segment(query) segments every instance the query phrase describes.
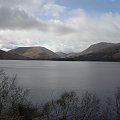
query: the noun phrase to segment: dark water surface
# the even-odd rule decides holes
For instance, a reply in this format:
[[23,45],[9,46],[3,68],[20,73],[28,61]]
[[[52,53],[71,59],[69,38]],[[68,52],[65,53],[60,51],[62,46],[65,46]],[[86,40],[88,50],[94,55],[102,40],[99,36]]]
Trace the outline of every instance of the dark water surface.
[[13,61],[1,60],[0,63],[0,68],[2,68],[7,71],[7,73],[11,75],[16,74],[18,74],[18,80],[21,85],[27,88],[31,89],[32,98],[31,98],[35,103],[39,103],[45,101],[46,101],[57,96],[58,96],[65,91],[74,90],[78,92],[82,92],[87,90],[89,91],[96,92],[99,96],[103,98],[112,95],[115,89],[115,88],[120,86],[120,63],[110,62],[80,62],[72,61],[74,62],[62,61]]

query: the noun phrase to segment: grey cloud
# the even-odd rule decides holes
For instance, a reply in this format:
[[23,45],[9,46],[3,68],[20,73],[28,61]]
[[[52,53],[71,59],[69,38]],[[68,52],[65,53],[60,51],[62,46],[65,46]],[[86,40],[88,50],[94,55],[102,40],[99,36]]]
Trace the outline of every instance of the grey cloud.
[[67,26],[59,26],[55,28],[55,32],[59,35],[63,35],[72,34],[77,31],[72,28]]
[[18,29],[34,29],[45,30],[47,29],[46,24],[39,21],[34,18],[35,17],[29,16],[25,11],[15,8],[17,9],[11,9],[7,7],[0,7],[0,29],[13,29],[11,30]]
[[69,26],[64,25],[66,24],[60,25],[55,25],[53,24],[52,28],[53,26],[53,32],[58,35],[62,35],[73,34],[78,31],[75,30],[75,29]]
[[0,0],[0,3],[3,5],[12,5],[17,4],[23,2],[23,0]]
[[5,6],[11,8],[19,8],[27,12],[27,13],[34,14],[34,13],[39,11],[40,13],[46,15],[44,14],[48,15],[56,13],[54,14],[57,15],[60,11],[61,13],[61,11],[63,7],[59,6],[60,5],[54,4],[54,1],[56,0],[0,0],[0,6]]
[[37,7],[38,3],[40,4],[45,3],[43,1],[45,0],[0,0],[0,4],[1,6],[14,7],[18,7],[22,6],[26,7],[24,6],[28,7],[35,6],[36,5]]

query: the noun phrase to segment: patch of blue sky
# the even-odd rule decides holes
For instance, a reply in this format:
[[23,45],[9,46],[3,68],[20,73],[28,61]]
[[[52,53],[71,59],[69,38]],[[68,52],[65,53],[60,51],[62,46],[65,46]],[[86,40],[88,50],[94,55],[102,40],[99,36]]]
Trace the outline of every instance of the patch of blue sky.
[[65,6],[72,9],[76,9],[80,8],[90,12],[97,12],[101,13],[108,12],[120,12],[120,0],[56,0],[56,2],[57,4]]

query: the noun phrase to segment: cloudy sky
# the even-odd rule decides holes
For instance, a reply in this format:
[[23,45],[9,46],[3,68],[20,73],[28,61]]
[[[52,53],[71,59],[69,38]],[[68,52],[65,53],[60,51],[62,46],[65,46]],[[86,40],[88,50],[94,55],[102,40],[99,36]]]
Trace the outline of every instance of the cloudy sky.
[[8,50],[15,48],[19,46],[43,46],[54,51],[72,52],[71,51],[77,52],[81,51],[85,49],[90,45],[94,43],[103,42],[113,42],[117,43],[120,42],[120,0],[0,0],[0,49]]

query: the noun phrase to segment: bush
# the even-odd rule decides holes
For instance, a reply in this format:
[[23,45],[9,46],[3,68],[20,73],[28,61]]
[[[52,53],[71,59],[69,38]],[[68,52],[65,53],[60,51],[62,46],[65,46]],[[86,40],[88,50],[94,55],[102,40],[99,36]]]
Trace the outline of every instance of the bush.
[[45,120],[92,120],[97,119],[99,115],[100,101],[96,95],[91,93],[87,92],[81,97],[83,98],[79,98],[76,94],[75,92],[67,92],[65,93],[57,100],[46,103],[43,107],[42,112],[42,118],[40,119]]
[[18,85],[17,80],[17,75],[16,75],[12,77],[8,76],[2,69],[0,72],[0,115],[1,119],[0,120],[3,118],[8,120],[8,118],[12,119],[11,118],[23,120],[32,120],[33,116],[34,118],[35,113],[37,113],[37,107],[35,107],[29,102],[28,97],[29,90],[28,89],[24,89],[24,88]]

